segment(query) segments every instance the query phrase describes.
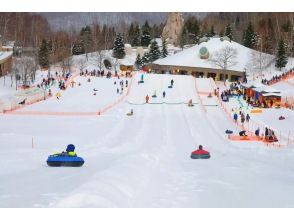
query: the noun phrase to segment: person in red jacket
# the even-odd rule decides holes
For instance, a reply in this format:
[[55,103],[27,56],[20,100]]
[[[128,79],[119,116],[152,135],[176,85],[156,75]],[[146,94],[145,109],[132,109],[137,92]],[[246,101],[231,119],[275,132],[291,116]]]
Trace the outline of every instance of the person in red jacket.
[[149,103],[149,96],[147,94],[146,96],[145,100],[146,98],[146,103]]

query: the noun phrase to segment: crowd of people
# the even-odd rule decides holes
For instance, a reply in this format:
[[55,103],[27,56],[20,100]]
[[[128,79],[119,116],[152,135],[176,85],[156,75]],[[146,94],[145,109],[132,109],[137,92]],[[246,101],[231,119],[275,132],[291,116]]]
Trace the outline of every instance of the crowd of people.
[[285,72],[280,75],[276,75],[274,76],[270,79],[263,79],[262,78],[261,83],[265,85],[270,85],[274,83],[278,82],[289,77],[290,77],[294,76],[294,68],[293,68],[287,72]]

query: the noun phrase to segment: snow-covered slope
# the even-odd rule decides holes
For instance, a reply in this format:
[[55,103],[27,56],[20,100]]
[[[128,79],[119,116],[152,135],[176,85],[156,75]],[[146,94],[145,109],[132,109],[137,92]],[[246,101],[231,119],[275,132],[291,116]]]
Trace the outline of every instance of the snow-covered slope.
[[[294,175],[292,171],[294,155],[293,148],[267,148],[262,143],[230,142],[224,133],[224,129],[238,130],[225,116],[219,106],[206,106],[207,114],[196,103],[194,107],[189,107],[185,104],[144,104],[146,94],[152,95],[155,89],[158,96],[158,101],[151,99],[152,102],[163,102],[161,91],[166,90],[166,101],[175,103],[197,97],[194,78],[185,76],[149,75],[144,77],[145,84],[137,84],[141,74],[137,74],[133,87],[125,103],[119,104],[104,115],[87,117],[76,117],[21,115],[0,115],[0,176],[1,180],[0,191],[0,207],[290,207],[294,207],[293,188]],[[82,168],[53,168],[46,165],[47,155],[63,150],[68,143],[75,143],[77,152],[86,162]],[[88,110],[96,109],[96,100],[92,99],[92,83],[88,92],[81,87],[70,89],[62,96],[65,106],[72,106],[80,111],[85,110],[81,103]],[[99,77],[95,83],[100,84],[101,96],[97,97],[101,103],[107,103],[113,95],[114,84]],[[192,160],[189,155],[201,143],[205,149],[211,152],[211,160]],[[57,109],[59,103],[48,100],[41,104],[28,107],[40,110]],[[173,89],[167,89],[172,77],[175,81]],[[133,117],[125,116],[130,109],[134,110]],[[210,90],[204,85],[202,89]],[[81,86],[90,85],[85,82]]]

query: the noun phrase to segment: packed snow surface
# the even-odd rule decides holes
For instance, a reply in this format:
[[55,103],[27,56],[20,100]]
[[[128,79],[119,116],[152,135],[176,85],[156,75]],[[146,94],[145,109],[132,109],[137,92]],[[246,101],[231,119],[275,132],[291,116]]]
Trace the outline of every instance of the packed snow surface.
[[[223,132],[228,128],[238,133],[238,130],[226,116],[219,106],[217,100],[213,101],[215,105],[205,106],[207,113],[202,110],[199,97],[205,99],[204,95],[198,96],[195,89],[195,79],[190,76],[144,75],[144,84],[137,84],[142,74],[136,74],[130,93],[125,100],[100,116],[8,115],[10,114],[0,114],[0,207],[294,207],[294,174],[293,169],[294,153],[291,147],[280,148],[268,147],[261,143],[251,142],[231,142]],[[117,100],[122,95],[117,94],[113,79],[91,77],[92,81],[88,83],[83,77],[78,77],[76,81],[81,81],[82,86],[76,86],[63,92],[60,101],[53,97],[47,100],[18,110],[19,111],[94,111]],[[60,167],[56,168],[46,166],[47,155],[62,151],[70,143],[75,144],[77,154],[85,159],[85,165],[79,168]],[[192,160],[189,155],[197,148],[200,143],[212,154],[209,160]],[[199,80],[196,84],[202,90],[211,91],[210,83]],[[195,103],[194,107],[188,107],[186,103],[191,99]],[[150,104],[145,104],[145,95],[150,95]],[[173,88],[168,88],[171,78],[175,81]],[[132,108],[134,112],[133,116],[126,115]],[[98,90],[96,96],[92,95],[94,87]],[[162,91],[166,91],[166,98],[162,97]],[[151,97],[156,92],[157,98]],[[269,120],[270,114],[264,119]]]

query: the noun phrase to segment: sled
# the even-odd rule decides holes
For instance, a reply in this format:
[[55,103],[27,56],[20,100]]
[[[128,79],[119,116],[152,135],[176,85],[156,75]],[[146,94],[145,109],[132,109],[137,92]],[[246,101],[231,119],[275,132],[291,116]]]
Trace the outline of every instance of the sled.
[[198,149],[200,150],[196,150],[191,153],[191,159],[209,159],[210,157],[210,153],[208,151],[202,150]]
[[84,163],[84,162],[83,158],[76,156],[52,155],[50,155],[47,160],[47,165],[53,167],[81,167]]
[[226,130],[225,133],[228,134],[232,134],[234,132],[230,130]]
[[191,159],[209,159],[210,158],[210,154],[204,154],[200,155],[196,154],[191,154]]

